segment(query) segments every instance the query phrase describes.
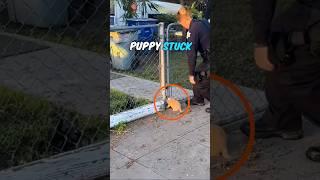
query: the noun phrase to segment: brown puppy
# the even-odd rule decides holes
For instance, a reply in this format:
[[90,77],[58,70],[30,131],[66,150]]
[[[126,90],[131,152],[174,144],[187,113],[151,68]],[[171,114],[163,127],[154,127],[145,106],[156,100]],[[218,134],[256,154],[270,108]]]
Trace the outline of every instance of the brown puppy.
[[167,108],[172,108],[174,112],[178,112],[181,113],[183,112],[181,106],[180,102],[174,99],[175,98],[170,98],[170,96],[167,101],[168,105]]
[[218,157],[222,156],[225,160],[230,160],[231,158],[231,157],[228,152],[227,145],[227,137],[225,132],[224,129],[216,125],[212,125],[214,126],[211,126],[211,130],[212,134],[210,141],[211,141],[211,146],[213,146],[211,149],[211,153],[213,156],[214,157]]

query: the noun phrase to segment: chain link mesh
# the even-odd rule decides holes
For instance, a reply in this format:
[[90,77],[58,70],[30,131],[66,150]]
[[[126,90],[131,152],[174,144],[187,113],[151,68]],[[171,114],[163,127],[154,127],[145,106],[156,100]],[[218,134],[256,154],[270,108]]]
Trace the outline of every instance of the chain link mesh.
[[[126,111],[148,104],[152,103],[154,94],[160,86],[160,72],[159,51],[154,49],[149,49],[147,48],[143,50],[129,49],[132,42],[142,43],[147,42],[159,42],[158,24],[153,25],[148,25],[148,27],[136,25],[134,26],[122,26],[117,29],[117,27],[112,27],[110,32],[115,33],[115,37],[111,37],[110,43],[111,63],[111,94],[110,98],[111,102],[111,115]],[[143,93],[144,89],[148,91],[147,93]]]
[[45,0],[34,1],[22,0],[0,0],[0,7],[0,132],[0,170],[24,164],[60,153],[103,141],[108,138],[108,128],[106,98],[107,69],[104,44],[106,36],[105,30],[106,22],[107,0],[55,0],[51,1]]
[[[255,65],[253,57],[253,25],[251,19],[251,5],[249,0],[243,1],[215,1],[213,11],[214,17],[213,22],[213,54],[212,67],[214,73],[230,82],[238,88],[239,88],[244,97],[251,107],[255,116],[255,120],[259,120],[267,107],[267,103],[264,92],[264,75]],[[213,81],[211,89],[211,96],[213,104],[213,112],[210,117],[214,124],[222,125],[227,131],[229,152],[231,153],[234,159],[239,159],[244,151],[247,144],[248,140],[239,129],[242,122],[249,122],[249,117],[242,101],[230,87],[223,83],[217,81]],[[211,159],[212,174],[222,175],[225,171],[219,167],[218,160]],[[236,162],[233,162],[227,166],[228,168]],[[255,151],[250,156],[255,157]],[[247,163],[254,164],[254,160]]]
[[[240,88],[250,102],[255,111],[259,112],[264,110],[266,106],[264,91],[264,78],[263,73],[256,68],[253,58],[252,35],[252,21],[250,21],[251,17],[250,5],[249,1],[237,2],[238,3],[232,2],[219,1],[215,3],[215,7],[219,7],[219,9],[213,9],[214,13],[214,29],[213,33],[214,41],[214,58],[213,62],[214,72],[218,75],[232,82]],[[239,98],[235,97],[231,98],[233,96],[231,91],[225,87],[223,88],[216,82],[216,86],[212,89],[214,94],[213,99],[217,102],[229,102],[227,99],[229,99],[231,104],[214,104],[215,114],[215,119],[219,119],[222,121],[226,118],[233,116],[237,117],[240,113],[247,117],[244,112],[243,105],[239,104]],[[234,107],[240,107],[235,109]]]
[[[167,72],[168,70],[167,79],[167,83],[172,84],[177,84],[181,86],[186,89],[191,90],[192,86],[189,81],[188,77],[189,73],[188,65],[188,61],[186,52],[182,51],[167,51],[166,53],[167,63]],[[186,42],[186,32],[181,25],[180,25],[176,23],[168,26],[167,33],[167,41],[178,42]],[[180,97],[181,99],[181,92],[176,90],[176,88],[171,87],[168,91],[168,95],[172,97]]]

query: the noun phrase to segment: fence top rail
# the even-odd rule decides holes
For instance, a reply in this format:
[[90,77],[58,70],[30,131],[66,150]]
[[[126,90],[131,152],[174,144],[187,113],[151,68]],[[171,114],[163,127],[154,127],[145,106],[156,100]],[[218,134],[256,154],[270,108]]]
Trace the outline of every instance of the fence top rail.
[[182,26],[178,23],[172,23],[168,25],[166,30],[167,40],[168,42],[169,40],[169,38],[170,28],[174,26]]
[[152,27],[159,27],[159,24],[153,24],[151,25],[146,25],[130,26],[116,26],[110,27],[110,31],[123,30],[138,29]]

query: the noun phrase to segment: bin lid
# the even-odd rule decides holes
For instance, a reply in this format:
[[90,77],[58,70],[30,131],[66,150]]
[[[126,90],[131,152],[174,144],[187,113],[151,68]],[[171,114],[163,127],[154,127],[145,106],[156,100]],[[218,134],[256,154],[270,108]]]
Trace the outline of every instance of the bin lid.
[[130,18],[126,20],[129,21],[135,21],[139,22],[137,21],[142,22],[140,21],[148,22],[152,21],[157,22],[158,20],[157,19],[149,18]]
[[[113,32],[117,32],[121,34],[133,32],[139,31],[136,29],[126,29],[116,30],[112,30],[112,29],[109,31]],[[118,28],[116,27],[122,27],[120,26],[113,26],[114,29]]]

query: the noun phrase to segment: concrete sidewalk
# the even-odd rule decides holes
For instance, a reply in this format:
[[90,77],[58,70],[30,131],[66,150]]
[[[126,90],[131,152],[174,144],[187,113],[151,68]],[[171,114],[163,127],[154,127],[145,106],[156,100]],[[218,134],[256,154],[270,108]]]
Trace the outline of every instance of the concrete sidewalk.
[[[205,108],[210,106],[208,104],[204,107],[192,107],[192,112],[179,121],[174,122],[162,120],[155,116],[148,117],[128,124],[128,131],[125,135],[119,136],[113,133],[111,136],[111,172],[111,179],[206,179],[210,179],[210,115],[205,112]],[[217,123],[227,125],[243,120],[247,116],[240,102],[238,97],[234,96],[227,88],[214,81],[214,101],[215,99],[214,110],[215,118]],[[137,97],[142,96],[147,97],[152,94],[147,92],[140,93],[135,90],[140,89],[145,92],[144,87],[152,87],[152,83],[147,83],[141,80],[136,86],[135,83],[118,83],[121,82],[133,82],[133,78],[127,77],[111,81],[111,87],[116,87],[112,82],[119,82],[116,84],[125,84],[125,87],[119,88],[124,92],[131,93],[131,95]],[[248,100],[252,102],[253,110],[257,111],[262,109],[266,106],[263,92],[243,87],[239,87],[246,96]],[[159,86],[155,82],[154,87]]]
[[[128,124],[128,129],[126,134],[118,136],[114,132],[111,136],[111,157],[111,173],[110,177],[113,179],[210,179],[210,115],[204,111],[209,104],[204,107],[192,107],[192,111],[181,120],[174,122],[159,119],[155,115],[150,117],[144,118]],[[215,81],[213,84],[214,100],[214,118],[218,124],[229,125],[242,120],[247,116],[239,99],[230,90]],[[116,89],[137,98],[144,98],[153,101],[154,94],[160,86],[158,83],[138,78],[115,73],[111,76],[110,88]],[[266,105],[263,92],[243,87],[239,87],[251,103],[255,112],[264,109]],[[192,95],[192,90],[188,92]],[[179,94],[174,91],[173,94]]]
[[[278,138],[264,139],[266,140],[257,139],[249,160],[234,176],[228,179],[235,179],[239,180],[256,179],[266,180],[273,179],[291,179],[316,180],[320,179],[320,174],[319,163],[312,162],[306,158],[305,153],[306,149],[312,145],[316,144],[320,145],[320,129],[304,119],[304,126],[305,136],[303,139],[296,141],[286,141]],[[218,83],[214,85],[213,89],[214,96],[216,100],[214,104],[214,122],[221,125],[227,129],[228,141],[228,148],[233,160],[224,169],[219,167],[217,162],[212,164],[217,168],[212,168],[212,174],[214,177],[221,175],[239,159],[245,148],[248,142],[248,138],[241,133],[239,129],[240,123],[244,121],[248,121],[248,116],[244,110],[243,106],[240,102],[238,97],[231,93],[231,91]],[[254,112],[256,122],[261,117],[267,105],[266,100],[262,91],[252,89],[244,87],[240,87],[245,97],[250,103]]]
[[[119,135],[112,133],[111,137],[110,164],[111,164],[110,175],[110,179],[204,179],[209,179],[210,153],[210,141],[209,137],[210,131],[210,115],[205,112],[205,108],[210,106],[208,103],[205,107],[199,108],[192,108],[192,112],[179,121],[171,121],[161,120],[155,115],[138,120],[128,124],[127,134]],[[110,87],[117,90],[137,98],[143,98],[153,102],[154,93],[161,87],[159,83],[138,78],[115,73],[111,72],[111,76]],[[176,95],[180,94],[176,92],[172,93]],[[188,91],[192,96],[192,91]],[[174,97],[178,99],[183,97]]]
[[1,43],[0,60],[0,85],[35,96],[40,97],[59,104],[87,115],[106,115],[107,109],[107,69],[106,60],[107,58],[95,53],[66,46],[54,44],[38,40],[12,35],[0,35],[0,41],[5,43]]
[[190,114],[179,121],[171,121],[161,120],[154,116],[149,117],[130,123],[128,131],[125,135],[118,136],[113,133],[111,136],[111,152],[110,156],[111,162],[110,178],[115,179],[201,179],[209,179],[210,151],[210,141],[209,137],[210,131],[210,118],[209,114],[205,112],[205,107],[195,107]]
[[[192,112],[181,120],[176,122],[168,122],[153,116],[136,121],[128,125],[129,129],[125,135],[119,136],[112,134],[111,139],[111,179],[210,179],[210,172],[209,168],[210,158],[210,119],[209,115],[204,112],[204,107],[193,107]],[[232,179],[238,179],[242,180],[251,179],[319,179],[320,175],[319,164],[307,160],[305,156],[305,150],[313,144],[320,144],[320,133],[317,128],[306,121],[305,126],[305,138],[298,141],[285,141],[275,138],[264,140],[257,140],[254,151],[251,155],[249,160]],[[214,99],[214,112],[212,117],[215,123],[220,124],[227,128],[228,140],[228,147],[233,159],[223,170],[219,166],[211,171],[213,176],[221,175],[239,158],[249,140],[239,130],[239,124],[247,119],[248,117],[238,97],[233,94],[229,89],[216,82],[213,87]],[[239,87],[251,105],[256,119],[259,119],[267,106],[263,91],[243,87]]]
[[[302,139],[294,141],[288,141],[277,138],[263,139],[265,140],[258,139],[255,144],[253,153],[252,151],[249,161],[233,176],[229,180],[241,180],[256,179],[262,180],[281,179],[314,180],[320,180],[320,164],[309,160],[306,157],[305,152],[307,148],[313,145],[320,145],[320,133],[319,128],[307,121],[305,121],[304,125],[305,137]],[[243,135],[239,130],[235,130],[228,133],[228,144],[231,154],[235,160],[239,159],[249,139]],[[224,173],[226,169],[230,168],[235,162],[234,161],[224,168],[214,168],[212,172],[214,176],[220,175]]]

